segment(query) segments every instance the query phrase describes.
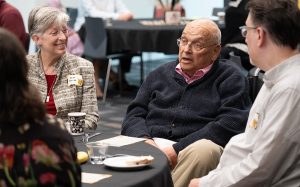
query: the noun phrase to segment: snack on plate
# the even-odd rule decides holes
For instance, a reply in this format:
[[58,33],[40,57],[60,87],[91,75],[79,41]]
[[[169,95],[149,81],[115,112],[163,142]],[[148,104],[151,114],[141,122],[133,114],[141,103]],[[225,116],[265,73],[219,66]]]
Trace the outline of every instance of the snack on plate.
[[152,163],[152,162],[154,159],[154,157],[153,157],[149,155],[150,156],[139,156],[131,157],[127,159],[126,160],[126,164],[131,165],[139,165],[148,164]]
[[77,163],[81,164],[87,161],[88,159],[88,154],[86,152],[80,151],[78,152],[77,153]]

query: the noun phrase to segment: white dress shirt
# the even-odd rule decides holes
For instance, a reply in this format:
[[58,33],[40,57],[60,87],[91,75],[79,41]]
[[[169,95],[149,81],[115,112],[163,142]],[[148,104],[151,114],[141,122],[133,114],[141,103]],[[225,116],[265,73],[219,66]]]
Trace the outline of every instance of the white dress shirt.
[[264,84],[255,101],[250,112],[245,133],[234,136],[229,142],[225,148],[218,167],[207,175],[200,179],[200,186],[203,187],[252,187],[256,186],[289,187],[300,187],[300,89],[300,55],[298,54],[288,59],[265,73],[264,80]]
[[124,13],[128,13],[130,12],[126,6],[122,1],[123,0],[79,0],[78,11],[78,15],[76,21],[74,25],[74,28],[77,32],[85,22],[85,17],[100,17],[104,19],[108,18],[117,19],[120,14]]

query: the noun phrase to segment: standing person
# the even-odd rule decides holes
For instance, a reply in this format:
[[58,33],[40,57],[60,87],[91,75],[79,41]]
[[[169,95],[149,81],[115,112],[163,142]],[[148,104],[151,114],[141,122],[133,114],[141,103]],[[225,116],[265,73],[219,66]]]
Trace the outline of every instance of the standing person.
[[38,52],[27,56],[27,59],[29,63],[29,72],[28,76],[32,83],[38,87],[47,108],[47,112],[60,118],[66,121],[68,113],[73,112],[86,112],[85,122],[86,128],[96,129],[99,116],[95,90],[94,72],[92,63],[84,59],[66,52],[66,48],[68,37],[68,33],[67,24],[69,17],[66,13],[56,8],[50,7],[36,7],[30,13],[28,27],[29,32],[33,40],[39,48]]
[[38,92],[27,79],[28,67],[26,60],[25,51],[16,37],[4,29],[0,28],[0,79],[2,79],[0,93],[0,186],[27,186],[31,184],[30,186],[81,186],[81,171],[80,167],[76,162],[76,149],[72,137],[65,128],[62,121],[46,114],[45,108]]
[[4,0],[0,0],[0,27],[6,28],[8,30],[15,34],[19,40],[20,40],[26,50],[28,50],[29,44],[29,39],[26,33],[24,24],[23,19],[20,13],[15,7],[8,3]]
[[249,116],[245,133],[240,134],[232,138],[225,148],[218,167],[206,176],[199,179],[193,179],[190,183],[190,187],[204,187],[208,186],[221,187],[225,186],[236,187],[258,186],[287,187],[298,187],[300,183],[300,117],[299,113],[300,109],[300,56],[297,46],[300,41],[300,12],[296,3],[290,0],[249,0],[248,6],[249,14],[246,22],[246,26],[241,27],[242,34],[246,38],[246,42],[249,48],[249,54],[254,65],[265,71],[264,80],[264,84],[259,93],[251,109]]
[[[169,160],[171,168],[175,168],[172,172],[172,176],[175,187],[187,186],[190,180],[196,176],[205,175],[217,166],[224,147],[231,137],[244,131],[251,103],[248,92],[248,82],[246,78],[236,66],[228,61],[217,61],[220,51],[221,33],[218,27],[213,21],[206,19],[200,19],[188,23],[184,29],[181,36],[178,40],[179,50],[179,57],[178,61],[171,62],[161,66],[149,74],[147,78],[139,90],[136,97],[129,105],[122,126],[121,134],[136,137],[144,137],[148,138],[147,142],[159,148],[165,153]],[[162,147],[160,143],[155,141],[157,137],[174,141],[174,145],[169,145]]]
[[[105,19],[112,19],[117,20],[128,21],[132,19],[133,15],[125,5],[122,0],[79,0],[78,15],[75,23],[74,28],[79,34],[83,42],[84,41],[85,33],[85,26],[84,28],[85,17],[99,17]],[[98,99],[102,99],[103,93],[101,88],[98,82],[101,72],[104,72],[99,70],[103,69],[104,65],[107,64],[107,59],[93,59],[95,72],[96,88],[96,94]],[[125,73],[130,71],[131,63],[132,56],[128,54],[129,55],[120,59],[121,71],[122,73],[121,77],[122,81],[123,89],[131,90],[133,87],[128,84],[125,78]],[[117,74],[112,71],[111,73],[112,77],[115,87],[118,87],[118,82]],[[124,51],[124,53],[129,53],[128,51]]]

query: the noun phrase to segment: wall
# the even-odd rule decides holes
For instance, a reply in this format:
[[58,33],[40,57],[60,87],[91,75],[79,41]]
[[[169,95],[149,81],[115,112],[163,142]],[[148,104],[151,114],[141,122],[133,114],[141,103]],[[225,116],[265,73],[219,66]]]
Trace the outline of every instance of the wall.
[[[183,0],[183,4],[185,5],[186,13],[186,17],[191,18],[210,17],[212,12],[212,7],[223,7],[224,0]],[[154,7],[156,0],[123,0],[124,2],[133,13],[135,18],[152,18],[153,14]],[[27,21],[30,10],[35,6],[42,5],[46,0],[5,0],[10,3],[20,10],[23,17],[24,23],[27,31]],[[61,0],[64,6],[71,7],[77,7],[78,3],[78,0]],[[34,50],[31,44],[30,51]]]
[[[183,0],[183,4],[185,5],[186,9],[186,13],[188,18],[192,18],[207,17],[211,16],[212,8],[215,7],[223,7],[223,1],[225,0]],[[136,18],[151,18],[153,15],[153,11],[155,3],[155,0],[123,0],[124,2],[133,13]],[[43,4],[46,0],[8,0],[6,1],[10,3],[19,9],[23,17],[25,25],[27,25],[27,21],[28,15],[32,7]],[[77,7],[78,3],[78,0],[61,0],[64,5],[70,7]]]

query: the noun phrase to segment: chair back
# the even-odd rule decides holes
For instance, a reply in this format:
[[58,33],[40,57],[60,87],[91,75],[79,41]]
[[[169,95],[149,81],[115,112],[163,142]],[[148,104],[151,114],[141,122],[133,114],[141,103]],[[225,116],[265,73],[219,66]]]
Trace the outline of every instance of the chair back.
[[74,28],[74,26],[78,13],[78,9],[76,8],[67,7],[66,10],[66,11],[70,18],[69,25],[71,28]]
[[264,82],[263,81],[263,76],[264,74],[259,68],[255,67],[251,69],[248,74],[249,88],[250,99],[251,99],[253,103],[255,99],[262,86]]
[[107,39],[105,27],[104,22],[102,18],[89,17],[85,17],[85,24],[86,34],[84,44],[84,56],[89,57],[95,59],[101,59],[106,58],[107,43]]
[[218,16],[218,12],[225,12],[225,8],[220,8],[214,7],[216,8],[213,8],[212,12],[212,16]]

